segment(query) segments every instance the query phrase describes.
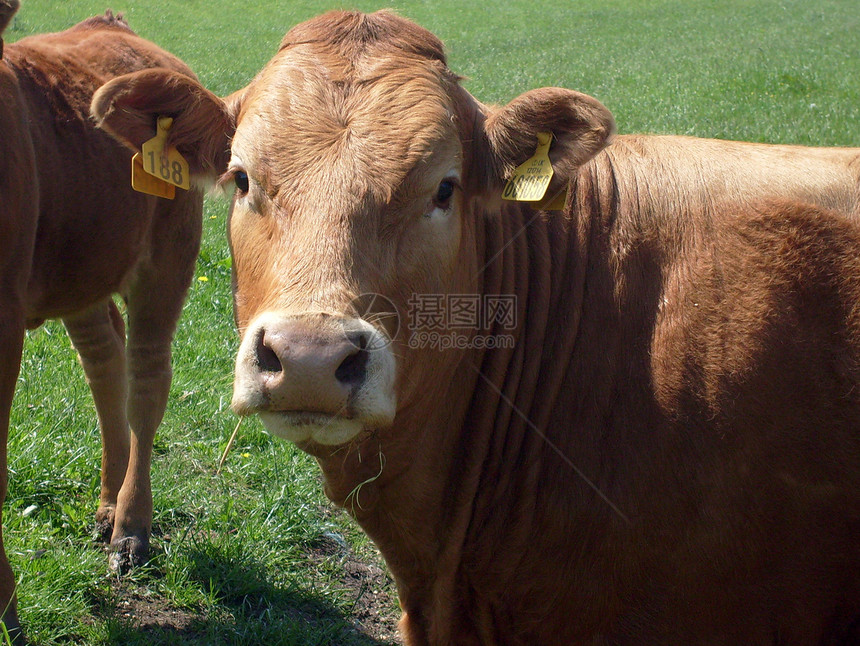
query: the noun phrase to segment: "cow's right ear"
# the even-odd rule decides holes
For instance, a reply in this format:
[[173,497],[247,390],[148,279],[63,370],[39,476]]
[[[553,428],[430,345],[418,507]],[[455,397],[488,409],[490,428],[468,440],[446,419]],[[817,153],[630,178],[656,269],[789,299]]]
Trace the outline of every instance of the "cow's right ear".
[[199,179],[212,181],[225,171],[230,157],[230,141],[235,130],[235,116],[239,102],[236,94],[224,101],[209,91],[194,79],[179,73],[164,69],[148,69],[115,78],[103,86],[94,94],[91,105],[91,113],[97,125],[132,150],[140,151],[141,145],[155,135],[157,118],[168,115],[174,119],[167,138],[167,145],[176,147],[189,163],[191,174]]

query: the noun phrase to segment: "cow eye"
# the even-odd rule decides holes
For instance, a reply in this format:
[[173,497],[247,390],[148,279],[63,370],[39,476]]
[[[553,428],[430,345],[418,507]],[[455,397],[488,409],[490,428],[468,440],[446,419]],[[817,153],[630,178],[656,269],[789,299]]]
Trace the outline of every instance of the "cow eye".
[[453,195],[456,186],[452,180],[446,179],[441,182],[437,190],[437,192],[434,198],[434,204],[439,208],[447,210],[450,206],[450,200]]
[[249,179],[247,174],[243,171],[236,171],[234,175],[234,180],[237,190],[241,193],[247,193],[249,189]]

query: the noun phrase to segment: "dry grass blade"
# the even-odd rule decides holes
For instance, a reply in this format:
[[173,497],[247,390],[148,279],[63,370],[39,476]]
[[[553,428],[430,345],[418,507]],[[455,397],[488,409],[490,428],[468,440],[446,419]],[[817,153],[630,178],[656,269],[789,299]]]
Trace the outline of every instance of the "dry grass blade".
[[216,471],[216,475],[219,475],[230,451],[236,439],[241,424],[244,418],[240,417],[229,439],[226,447],[220,458]]

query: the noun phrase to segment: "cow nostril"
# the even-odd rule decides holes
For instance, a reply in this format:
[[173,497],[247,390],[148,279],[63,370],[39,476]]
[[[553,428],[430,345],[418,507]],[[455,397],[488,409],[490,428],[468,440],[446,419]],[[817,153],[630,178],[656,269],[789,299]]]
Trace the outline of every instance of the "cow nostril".
[[356,349],[354,353],[346,357],[338,367],[335,373],[337,380],[344,384],[357,385],[364,381],[366,374],[366,368],[369,357],[369,353],[366,349],[368,342],[366,335],[363,333],[359,333],[350,337],[349,340]]
[[364,332],[353,332],[353,333],[346,335],[350,343],[357,348],[362,351],[366,350],[369,342],[368,339],[368,334]]
[[257,362],[261,371],[266,372],[281,372],[283,368],[281,363],[275,351],[264,342],[264,337],[262,334],[258,341],[256,351]]

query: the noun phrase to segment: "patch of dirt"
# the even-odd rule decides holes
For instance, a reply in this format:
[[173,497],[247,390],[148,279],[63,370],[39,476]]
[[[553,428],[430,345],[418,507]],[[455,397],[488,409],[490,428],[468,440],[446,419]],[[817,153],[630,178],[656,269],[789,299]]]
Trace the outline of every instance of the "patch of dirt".
[[371,544],[368,548],[372,553],[366,561],[360,560],[350,549],[342,537],[335,533],[327,533],[322,536],[320,540],[309,553],[310,560],[319,563],[326,559],[338,558],[343,572],[340,579],[344,587],[351,592],[354,605],[350,615],[357,630],[377,640],[397,644],[402,642],[396,629],[400,614],[397,608],[397,594],[393,579],[384,568],[384,563],[381,556]]
[[383,569],[375,565],[368,565],[355,560],[349,560],[344,563],[345,576],[344,583],[355,592],[355,604],[351,615],[360,631],[379,640],[401,644],[396,628],[399,613],[392,609],[396,607],[396,593],[393,592],[394,586],[392,579]]
[[191,630],[193,624],[201,618],[199,614],[173,608],[163,599],[148,595],[145,590],[125,590],[118,586],[115,590],[118,594],[116,614],[123,619],[135,623],[144,631],[149,628],[169,628],[178,632],[187,632]]

